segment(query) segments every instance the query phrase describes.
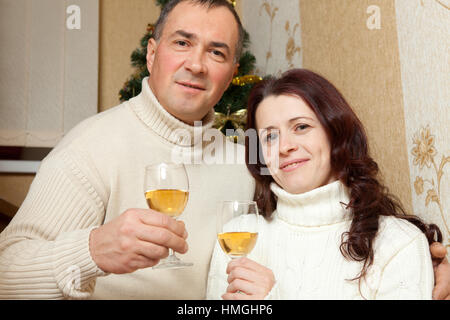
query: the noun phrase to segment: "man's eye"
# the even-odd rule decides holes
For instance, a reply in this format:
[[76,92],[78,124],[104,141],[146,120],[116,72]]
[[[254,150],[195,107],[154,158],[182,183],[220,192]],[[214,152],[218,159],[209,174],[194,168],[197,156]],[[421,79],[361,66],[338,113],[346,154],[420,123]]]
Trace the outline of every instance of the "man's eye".
[[180,46],[187,46],[187,42],[186,41],[178,40],[180,41],[176,41],[176,44]]
[[218,50],[212,50],[212,54],[219,57],[223,58],[225,57],[224,53]]

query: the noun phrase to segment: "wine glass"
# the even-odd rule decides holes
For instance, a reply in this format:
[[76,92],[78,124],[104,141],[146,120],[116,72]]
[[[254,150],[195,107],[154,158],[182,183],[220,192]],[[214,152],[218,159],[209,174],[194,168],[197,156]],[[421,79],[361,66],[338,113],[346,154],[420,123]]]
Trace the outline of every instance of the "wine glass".
[[224,201],[219,204],[217,215],[216,225],[218,242],[223,251],[232,259],[234,259],[247,256],[253,249],[255,247],[258,236],[258,224],[259,216],[256,202],[252,201]]
[[[175,219],[181,215],[188,201],[189,193],[189,184],[186,170],[183,164],[175,164],[162,163],[158,164],[150,165],[145,168],[145,177],[144,188],[145,196],[149,208],[167,215]],[[169,256],[159,262],[160,263],[152,268],[157,269],[165,269],[182,268],[193,265],[193,263],[184,262],[176,256],[172,249],[169,248]]]

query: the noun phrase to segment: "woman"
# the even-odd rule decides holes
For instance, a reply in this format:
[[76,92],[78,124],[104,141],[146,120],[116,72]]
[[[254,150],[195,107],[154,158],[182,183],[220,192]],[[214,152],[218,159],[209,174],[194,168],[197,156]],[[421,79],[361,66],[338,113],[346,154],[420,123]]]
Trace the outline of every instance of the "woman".
[[[405,215],[401,205],[377,179],[378,166],[369,155],[366,135],[361,123],[337,89],[322,77],[308,70],[298,69],[286,72],[281,78],[265,80],[253,89],[249,99],[247,127],[256,129],[264,161],[254,164],[249,161],[249,140],[245,141],[247,166],[257,183],[256,201],[265,220],[260,225],[257,245],[248,257],[229,262],[217,245],[212,259],[208,285],[207,298],[216,299],[331,299],[431,299],[434,281],[432,264],[428,246],[437,235],[437,241],[442,242],[442,235],[436,226],[423,224],[417,217]],[[265,174],[266,167],[271,175]]]

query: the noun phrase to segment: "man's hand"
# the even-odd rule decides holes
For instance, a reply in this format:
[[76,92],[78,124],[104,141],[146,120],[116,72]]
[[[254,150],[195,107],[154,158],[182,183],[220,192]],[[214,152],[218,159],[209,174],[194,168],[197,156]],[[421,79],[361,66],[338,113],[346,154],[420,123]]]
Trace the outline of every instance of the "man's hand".
[[91,232],[89,244],[91,255],[98,267],[105,272],[119,274],[135,272],[135,270],[154,266],[159,262],[159,260],[168,256],[168,247],[179,253],[187,253],[188,247],[186,240],[187,234],[184,223],[176,220],[156,211],[145,209],[129,209],[115,219]]
[[433,290],[433,300],[450,300],[450,265],[446,258],[446,248],[441,244],[435,241],[430,247],[430,251],[433,259],[433,263],[435,278],[435,286]]
[[225,300],[261,300],[265,298],[275,284],[275,279],[272,270],[269,269],[247,258],[241,258],[239,259],[233,260],[229,263],[226,271],[229,276],[227,280],[229,284],[227,291],[222,297]]

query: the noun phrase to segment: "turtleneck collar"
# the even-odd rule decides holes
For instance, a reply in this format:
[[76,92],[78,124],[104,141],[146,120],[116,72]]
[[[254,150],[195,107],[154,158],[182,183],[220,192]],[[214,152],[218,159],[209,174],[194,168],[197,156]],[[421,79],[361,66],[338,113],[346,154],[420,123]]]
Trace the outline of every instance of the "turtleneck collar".
[[141,121],[158,135],[172,143],[182,147],[189,147],[194,145],[194,132],[198,135],[202,136],[205,131],[211,128],[214,122],[214,111],[213,109],[206,115],[202,121],[202,126],[197,127],[188,125],[173,116],[162,107],[153,93],[148,83],[148,76],[142,80],[142,90],[139,95],[129,100],[131,104],[131,107]]
[[[277,214],[278,218],[290,224],[299,226],[312,227],[316,227],[335,224],[352,219],[351,211],[345,209],[345,205],[349,203],[349,197],[347,188],[338,180],[327,185],[323,186],[302,194],[290,194],[280,187],[275,183],[270,184],[271,190],[277,197]],[[341,202],[346,204],[342,206]]]

